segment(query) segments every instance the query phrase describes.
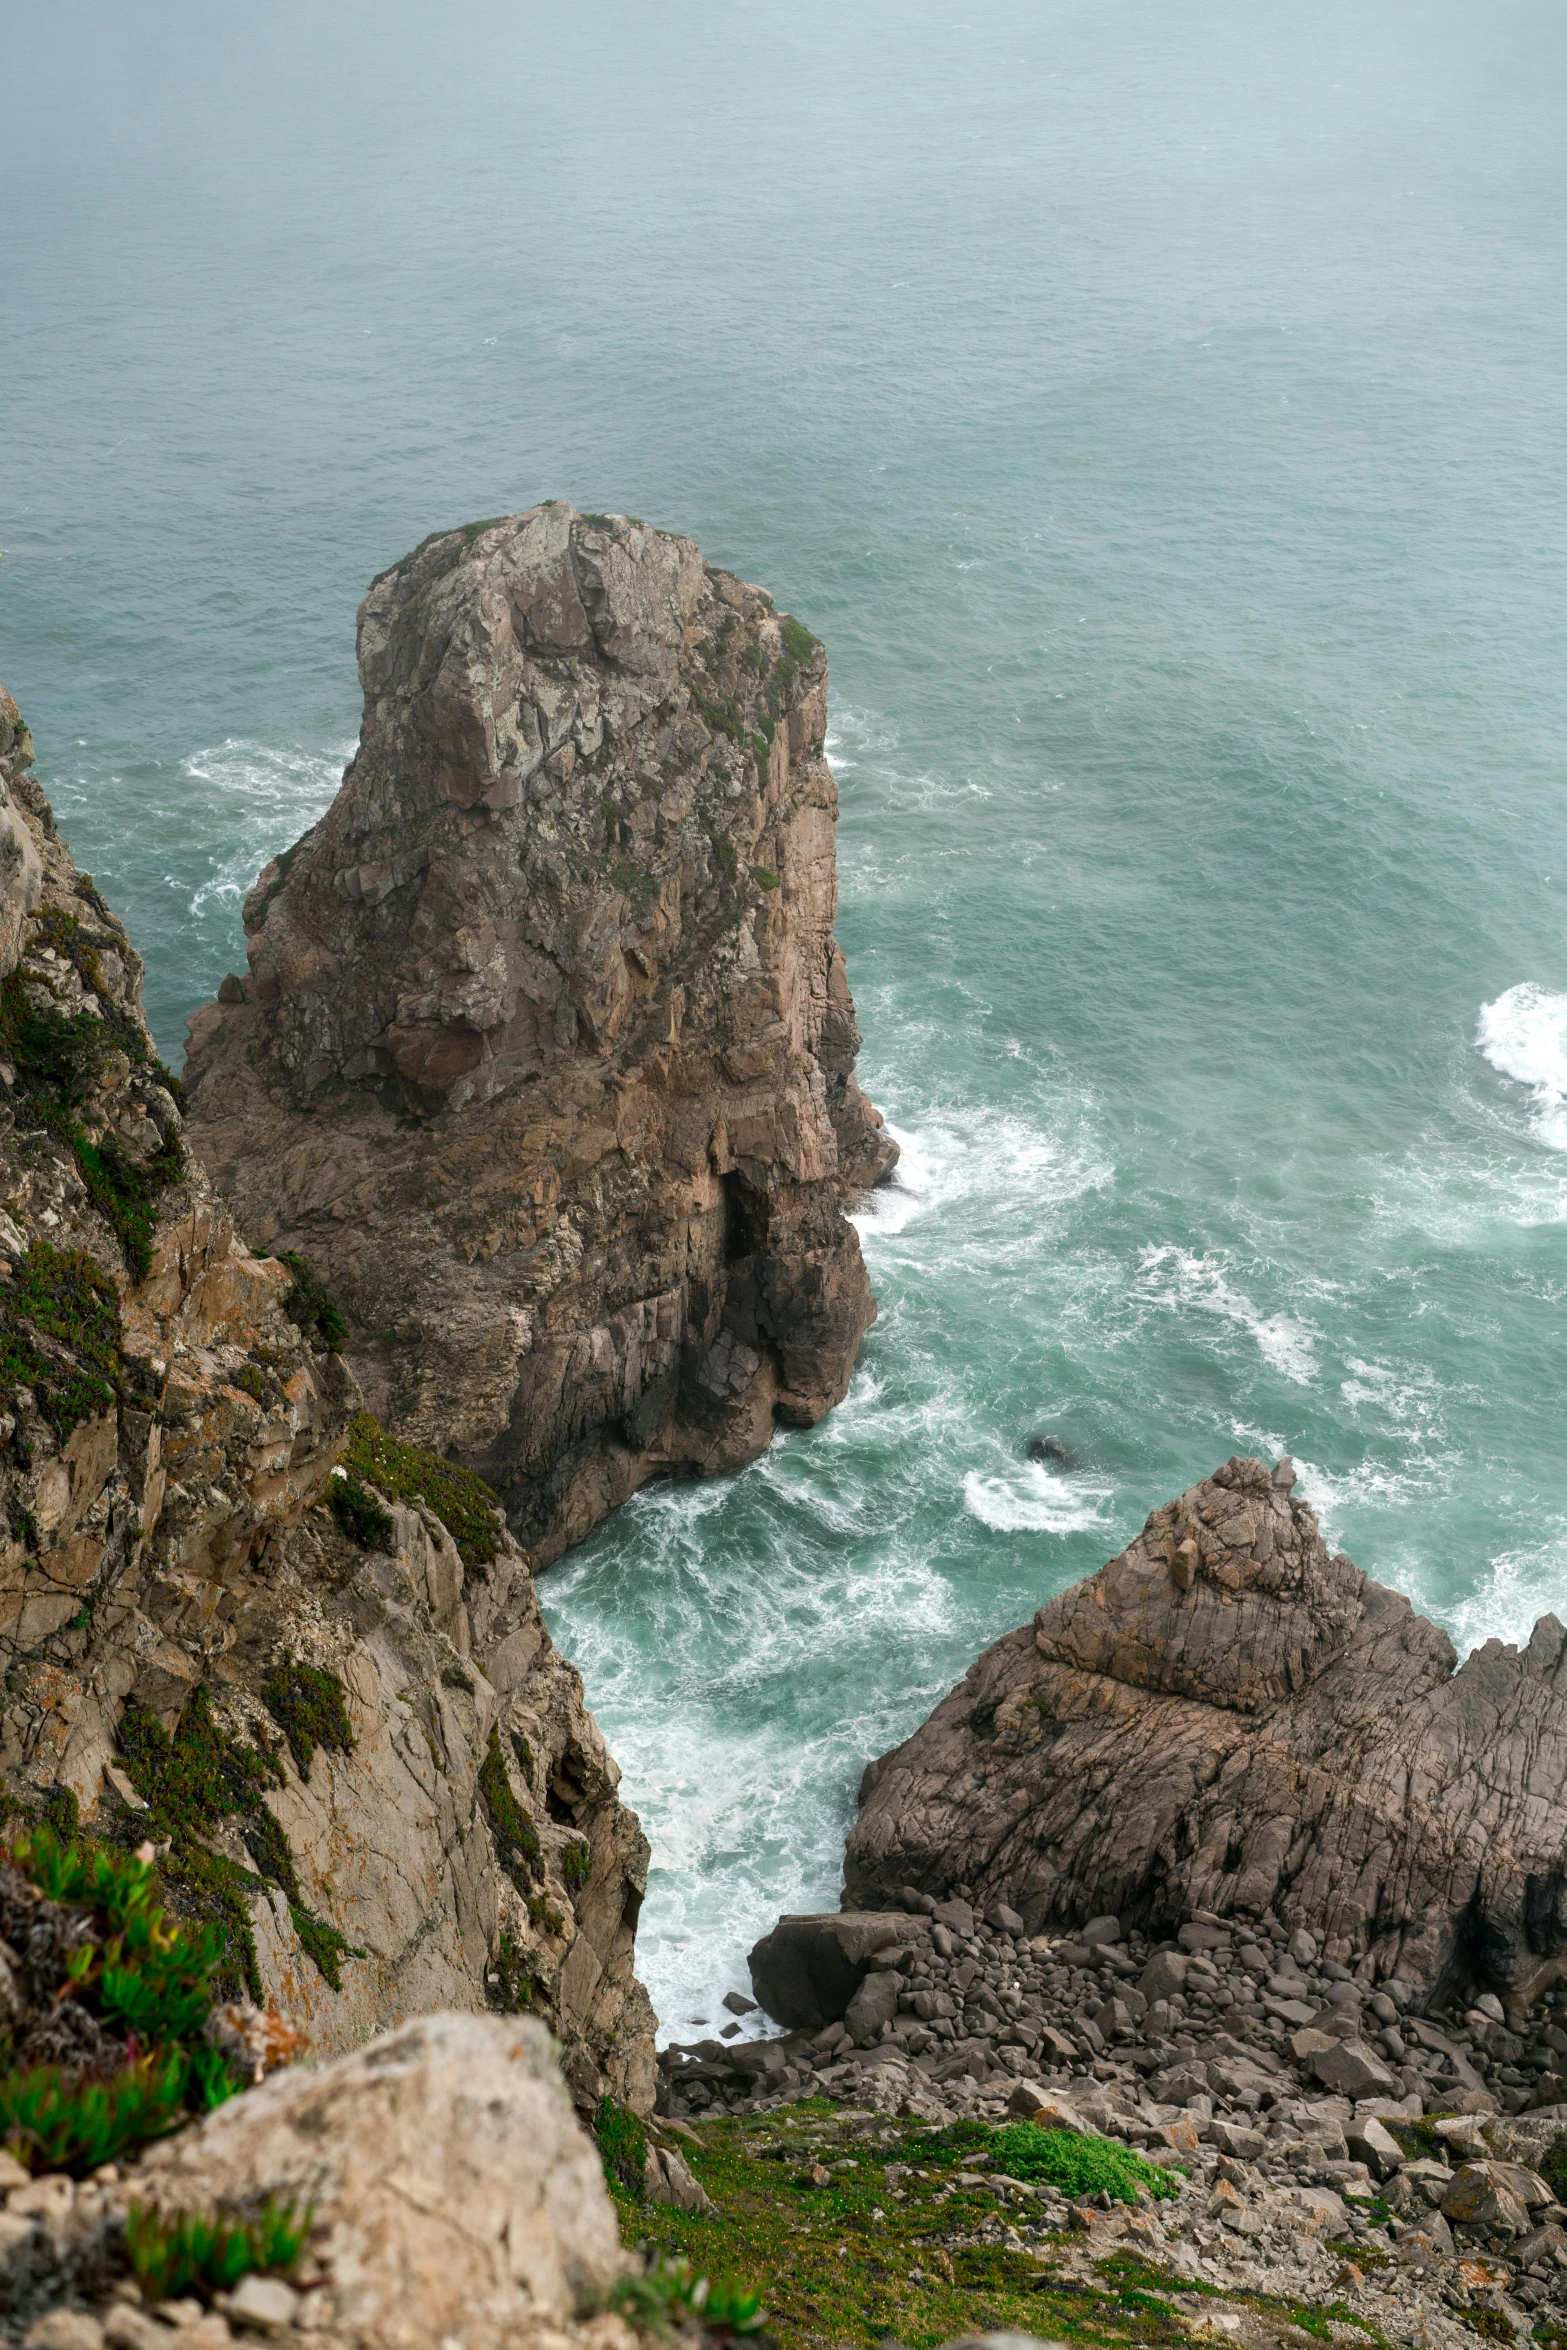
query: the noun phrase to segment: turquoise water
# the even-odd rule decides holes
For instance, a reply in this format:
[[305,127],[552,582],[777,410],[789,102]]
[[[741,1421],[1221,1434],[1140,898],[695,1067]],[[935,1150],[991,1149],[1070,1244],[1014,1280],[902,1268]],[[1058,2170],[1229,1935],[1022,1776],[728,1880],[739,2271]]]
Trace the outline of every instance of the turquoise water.
[[1567,30],[1559,10],[1504,0],[1267,10],[1235,0],[719,9],[337,8],[285,4],[239,19],[188,6],[64,6],[6,31],[6,389],[0,397],[0,673],[30,716],[63,829],[136,931],[162,1044],[239,957],[242,890],[328,799],[356,730],[352,610],[370,575],[437,525],[562,494],[683,528],[822,632],[831,655],[845,944],[866,1038],[861,1075],[905,1142],[899,1184],[861,1224],[882,1311],[845,1406],[731,1481],[646,1494],[547,1578],[545,1606],[586,1681],[656,1847],[642,1964],[669,2029],[706,2014],[778,1908],[831,1901],[860,1766],[919,1720],[983,1644],[1120,1546],[1150,1508],[1238,1449],[1293,1450],[1333,1539],[1472,1643],[1567,1599],[1560,1328],[1567,1277],[1567,308]]

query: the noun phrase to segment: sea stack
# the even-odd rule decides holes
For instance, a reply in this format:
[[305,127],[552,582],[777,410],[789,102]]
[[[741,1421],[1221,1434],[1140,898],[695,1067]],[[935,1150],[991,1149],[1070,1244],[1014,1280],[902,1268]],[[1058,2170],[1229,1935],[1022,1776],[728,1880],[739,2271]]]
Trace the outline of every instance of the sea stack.
[[386,1425],[479,1470],[503,1494],[511,1526],[544,1565],[653,1474],[729,1470],[764,1450],[776,1423],[812,1424],[842,1396],[875,1305],[845,1203],[885,1176],[897,1154],[853,1074],[859,1039],[834,923],[836,787],[823,753],[827,671],[821,645],[759,590],[708,565],[688,539],[557,503],[435,536],[374,582],[359,612],[362,738],[334,804],[293,849],[265,868],[244,909],[250,961],[193,1020],[187,1080],[192,1138],[259,1244],[300,1252],[348,1317],[352,1368]]

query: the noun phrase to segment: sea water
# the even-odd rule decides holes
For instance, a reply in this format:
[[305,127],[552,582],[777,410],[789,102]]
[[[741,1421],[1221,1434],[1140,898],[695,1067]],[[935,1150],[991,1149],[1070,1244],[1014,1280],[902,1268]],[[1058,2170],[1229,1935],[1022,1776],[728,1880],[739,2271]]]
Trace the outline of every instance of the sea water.
[[356,733],[352,611],[371,575],[435,527],[561,495],[683,529],[822,633],[831,657],[843,938],[865,1037],[860,1073],[904,1147],[896,1182],[856,1218],[881,1308],[844,1405],[727,1481],[650,1489],[547,1576],[545,1610],[585,1681],[654,1846],[639,1958],[668,2033],[708,2016],[779,1909],[832,1903],[862,1765],[914,1728],[982,1646],[1123,1545],[1149,1510],[1236,1452],[1293,1453],[1330,1538],[1473,1646],[1567,1600],[1561,1322],[1567,1287],[1567,307],[1566,22],[1526,0],[1330,0],[1288,11],[1239,0],[798,0],[790,9],[364,5],[243,11],[66,0],[5,26],[0,677],[21,699],[63,829],[142,947],[161,1046],[244,954],[237,911],[254,872],[327,804]]

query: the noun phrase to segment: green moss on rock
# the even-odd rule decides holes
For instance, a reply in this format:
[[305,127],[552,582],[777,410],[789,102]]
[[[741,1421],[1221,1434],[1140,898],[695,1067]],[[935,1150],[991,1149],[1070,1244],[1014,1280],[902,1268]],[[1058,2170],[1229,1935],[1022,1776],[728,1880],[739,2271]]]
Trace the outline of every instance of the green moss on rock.
[[262,1685],[261,1698],[285,1734],[301,1778],[308,1781],[316,1747],[323,1746],[345,1754],[354,1751],[355,1741],[346,1708],[344,1685],[337,1675],[325,1669],[301,1664],[287,1656]]
[[490,1820],[500,1863],[519,1890],[526,1894],[536,1874],[541,1852],[535,1823],[518,1802],[512,1790],[496,1730],[492,1727],[485,1756],[478,1773],[478,1783]]
[[351,1480],[372,1485],[394,1500],[423,1504],[446,1527],[467,1569],[481,1573],[499,1553],[505,1524],[498,1495],[477,1474],[450,1463],[431,1450],[391,1437],[368,1412],[359,1412],[351,1419],[343,1462]]

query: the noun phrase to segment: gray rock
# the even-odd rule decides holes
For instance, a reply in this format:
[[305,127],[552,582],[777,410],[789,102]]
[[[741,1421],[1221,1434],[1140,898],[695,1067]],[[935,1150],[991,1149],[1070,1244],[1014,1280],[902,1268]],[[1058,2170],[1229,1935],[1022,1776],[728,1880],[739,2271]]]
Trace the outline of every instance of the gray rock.
[[1378,2180],[1387,2179],[1402,2167],[1405,2159],[1402,2149],[1382,2122],[1370,2116],[1354,2120],[1345,2132],[1349,2153],[1364,2164]]
[[882,2027],[897,2014],[901,1990],[901,1980],[895,1973],[868,1973],[850,2000],[844,2019],[847,2029],[858,2047],[867,2047],[879,2036]]
[[299,2311],[300,2297],[284,2279],[252,2272],[242,2279],[228,2297],[223,2311],[231,2323],[268,2336],[284,2333],[294,2325]]
[[1361,2042],[1339,2041],[1313,2053],[1309,2061],[1315,2076],[1325,2087],[1354,2100],[1380,2094],[1396,2095],[1398,2084],[1385,2062]]
[[722,2004],[730,2013],[737,2017],[742,2017],[756,2012],[756,2002],[735,1991],[730,1991],[724,1995]]
[[921,1935],[920,1923],[902,1910],[878,1912],[845,1911],[786,1916],[752,1948],[748,1959],[757,2002],[773,2019],[795,2028],[816,2029],[829,2020],[844,2017],[875,1953]]
[[[851,1898],[867,1902],[892,1883],[943,1883],[959,1868],[983,1900],[1003,1900],[1039,1924],[1113,1911],[1124,1928],[1275,1911],[1302,1939],[1297,1964],[1309,1964],[1325,1920],[1333,1921],[1321,1958],[1342,1969],[1366,1959],[1428,1997],[1479,1948],[1496,1989],[1515,2005],[1553,1971],[1567,1939],[1567,1632],[1545,1616],[1522,1651],[1488,1642],[1459,1668],[1447,1636],[1324,1544],[1314,1514],[1259,1462],[1238,1458],[1161,1510],[1122,1554],[989,1649],[919,1731],[879,1763],[848,1841],[844,1870]],[[1397,1884],[1397,1925],[1386,1924],[1374,1888]]]
[[1077,1939],[1089,1948],[1093,1949],[1118,1943],[1121,1939],[1121,1927],[1119,1919],[1113,1915],[1108,1914],[1091,1919],[1080,1931]]
[[1184,1992],[1189,1963],[1186,1953],[1179,1951],[1158,1952],[1148,1961],[1139,1978],[1137,1988],[1150,2005],[1160,2000],[1167,2000],[1174,1994]]

